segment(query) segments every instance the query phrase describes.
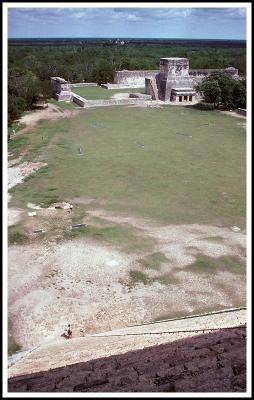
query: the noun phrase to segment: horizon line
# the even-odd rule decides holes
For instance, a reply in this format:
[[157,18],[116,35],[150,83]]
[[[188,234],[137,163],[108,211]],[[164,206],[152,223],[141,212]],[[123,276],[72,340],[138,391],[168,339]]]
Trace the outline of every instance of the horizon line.
[[81,37],[83,36],[69,36],[71,37],[66,36],[62,37],[63,36],[59,37],[8,37],[8,41],[10,38],[11,40],[16,39],[146,39],[161,40],[159,39],[168,40],[229,40],[246,41],[246,39],[226,38],[197,38],[177,37],[158,37],[160,38],[154,37],[122,37],[118,36],[110,37],[105,37],[87,36]]

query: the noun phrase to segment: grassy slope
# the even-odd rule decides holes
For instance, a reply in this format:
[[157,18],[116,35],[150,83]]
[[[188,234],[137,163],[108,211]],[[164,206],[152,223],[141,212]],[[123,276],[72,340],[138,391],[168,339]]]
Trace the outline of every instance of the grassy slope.
[[135,93],[137,92],[142,93],[146,92],[144,88],[123,89],[106,89],[99,87],[83,87],[79,88],[72,88],[72,92],[73,92],[83,97],[88,100],[105,99],[110,99],[114,94],[119,93]]
[[[237,125],[238,119],[214,112],[192,110],[182,107],[167,106],[159,109],[124,107],[112,107],[83,110],[81,114],[71,119],[63,119],[53,122],[43,122],[31,132],[22,135],[31,145],[31,149],[25,158],[35,162],[39,154],[49,167],[27,179],[25,183],[14,188],[15,195],[12,202],[17,206],[25,206],[28,201],[38,203],[48,200],[49,194],[60,200],[67,200],[77,196],[100,197],[108,200],[109,204],[102,207],[116,209],[147,217],[151,217],[166,223],[205,223],[221,225],[237,225],[243,228],[245,219],[245,131]],[[77,156],[77,147],[82,147],[83,155]],[[15,141],[22,140],[18,138],[9,146],[15,148]],[[144,149],[138,144],[144,144]]]

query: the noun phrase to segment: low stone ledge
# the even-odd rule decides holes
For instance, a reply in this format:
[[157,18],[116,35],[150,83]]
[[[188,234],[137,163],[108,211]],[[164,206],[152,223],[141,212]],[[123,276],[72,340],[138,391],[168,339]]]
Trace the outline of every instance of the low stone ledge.
[[108,84],[102,84],[101,87],[107,89],[126,89],[141,88],[145,88],[145,83],[135,84],[136,83],[130,84],[132,83],[126,84],[122,83],[116,84],[112,83],[114,84],[106,83]]
[[73,88],[78,87],[76,88],[81,87],[88,87],[90,86],[95,87],[100,86],[95,82],[88,83],[86,82],[84,82],[79,83],[74,83],[70,84],[70,87],[75,87]]

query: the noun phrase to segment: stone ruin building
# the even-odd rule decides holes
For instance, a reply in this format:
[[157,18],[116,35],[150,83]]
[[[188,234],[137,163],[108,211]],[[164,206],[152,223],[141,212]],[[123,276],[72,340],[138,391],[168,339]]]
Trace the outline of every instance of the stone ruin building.
[[51,83],[53,87],[53,93],[56,100],[61,101],[66,101],[68,102],[72,100],[71,85],[71,84],[64,79],[59,77],[51,77]]
[[152,98],[164,101],[181,102],[192,102],[195,98],[196,93],[194,89],[194,82],[189,75],[189,60],[186,58],[160,58],[160,72],[153,78],[145,78],[145,85],[146,93],[152,95]]

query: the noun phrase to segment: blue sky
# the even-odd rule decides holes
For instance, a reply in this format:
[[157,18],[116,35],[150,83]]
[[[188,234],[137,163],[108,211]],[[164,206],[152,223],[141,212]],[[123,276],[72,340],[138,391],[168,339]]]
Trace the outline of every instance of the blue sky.
[[77,8],[71,7],[59,8],[54,8],[41,8],[37,7],[31,8],[8,8],[8,38],[67,37],[114,37],[119,38],[123,37],[138,38],[191,38],[214,39],[246,39],[246,9],[240,6],[236,8],[232,7],[218,8],[214,7],[204,8],[191,7],[187,8],[177,8],[167,7],[150,8],[145,7],[139,8],[112,7],[102,8],[97,7],[89,8]]

